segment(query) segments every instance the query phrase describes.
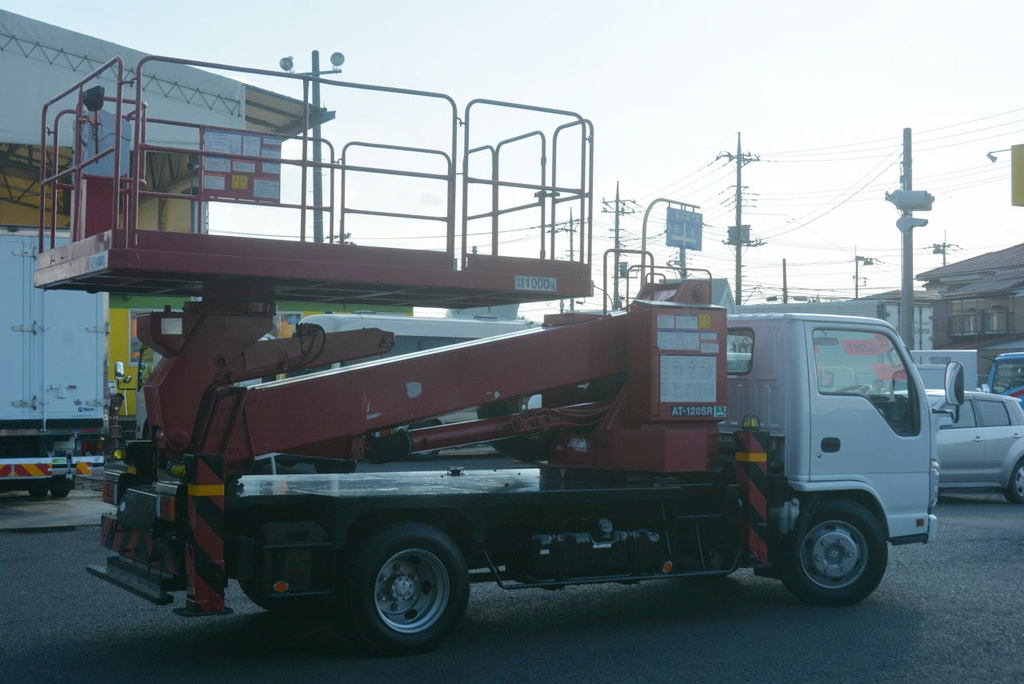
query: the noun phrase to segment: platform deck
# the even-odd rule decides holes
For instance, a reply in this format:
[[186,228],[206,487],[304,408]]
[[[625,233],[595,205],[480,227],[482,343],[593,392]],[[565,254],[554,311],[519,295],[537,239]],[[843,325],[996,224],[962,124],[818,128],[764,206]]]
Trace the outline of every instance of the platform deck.
[[463,308],[591,296],[590,265],[574,262],[474,254],[467,256],[465,267],[456,271],[453,257],[444,252],[356,245],[338,245],[245,237],[138,230],[127,235],[122,231],[108,231],[42,252],[37,258],[36,286],[44,288],[115,292],[129,294],[201,296],[204,284],[226,278],[270,284],[276,299],[293,299],[326,303]]

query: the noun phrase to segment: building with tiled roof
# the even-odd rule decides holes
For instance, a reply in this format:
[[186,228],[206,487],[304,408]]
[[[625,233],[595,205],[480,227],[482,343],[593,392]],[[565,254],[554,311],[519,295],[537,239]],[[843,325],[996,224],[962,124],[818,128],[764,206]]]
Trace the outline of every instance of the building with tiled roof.
[[916,279],[923,282],[926,290],[940,296],[934,307],[934,330],[936,347],[951,348],[976,348],[979,352],[979,371],[984,373],[994,356],[1007,351],[1024,351],[1024,243],[917,274]]

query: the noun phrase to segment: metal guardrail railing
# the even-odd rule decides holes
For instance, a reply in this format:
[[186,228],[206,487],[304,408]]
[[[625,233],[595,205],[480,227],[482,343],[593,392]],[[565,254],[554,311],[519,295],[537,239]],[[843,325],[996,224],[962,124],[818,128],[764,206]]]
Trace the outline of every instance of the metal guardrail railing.
[[[61,192],[71,197],[70,227],[73,241],[83,237],[85,228],[77,208],[81,204],[84,179],[91,164],[112,156],[110,223],[123,247],[136,246],[141,203],[154,197],[201,203],[211,201],[275,206],[299,210],[298,240],[308,241],[308,212],[329,217],[328,243],[343,242],[352,216],[373,216],[445,223],[444,247],[454,270],[466,265],[470,222],[489,219],[491,254],[499,255],[502,217],[533,210],[539,212],[539,259],[554,260],[558,253],[556,221],[559,205],[577,203],[580,229],[571,239],[571,261],[590,265],[592,258],[593,170],[593,124],[575,112],[480,98],[467,104],[460,119],[456,101],[442,93],[355,83],[306,74],[296,74],[161,56],[147,56],[131,72],[117,57],[49,100],[43,107],[40,138],[43,162],[40,168],[40,250],[54,247]],[[274,158],[273,163],[300,169],[299,201],[270,201],[264,198],[205,192],[201,177],[198,190],[177,191],[146,186],[149,155],[186,155],[204,168],[213,160],[230,160],[231,164],[262,164],[268,161],[265,155],[204,148],[204,136],[217,132],[253,135],[253,131],[147,116],[145,85],[157,63],[301,82],[301,134],[278,136],[299,143],[298,156]],[[338,158],[331,140],[312,137],[310,130],[318,113],[310,107],[311,84],[352,92],[366,92],[443,102],[449,110],[445,146],[438,149],[352,139],[341,144]],[[436,181],[445,184],[445,211],[439,215],[351,206],[350,179],[354,173]],[[471,145],[471,113],[482,107],[550,117],[551,131],[532,130],[488,144]],[[82,146],[83,130],[98,114],[86,107],[87,93],[104,78],[115,82],[113,92],[101,96],[101,104],[113,103],[114,138],[110,147],[91,154]],[[501,157],[503,149],[532,141],[539,147],[538,182],[515,182],[502,178]],[[369,150],[397,152],[416,160],[435,156],[443,160],[442,172],[435,173],[370,163],[354,163],[355,153]],[[151,143],[149,137],[150,126],[196,129],[196,146]],[[579,160],[570,182],[559,181],[559,156],[565,157],[563,136],[578,133]],[[326,201],[317,206],[307,201],[308,175],[327,170],[330,188]],[[470,215],[468,206],[472,187],[489,188],[490,209]],[[483,152],[491,153],[490,178],[469,175],[470,158]],[[533,191],[535,200],[510,206],[500,206],[501,189]],[[315,161],[309,152],[315,147],[328,147],[327,160]],[[68,116],[73,118],[71,145],[61,137]],[[458,155],[458,126],[464,127],[462,157]],[[61,150],[71,147],[71,162],[61,164]],[[461,221],[456,215],[457,192],[462,191]],[[73,105],[55,112],[56,105],[71,98]],[[130,150],[125,150],[125,132],[130,128]],[[130,162],[125,169],[121,155],[130,153]],[[456,180],[461,161],[462,183]]]
[[[465,152],[463,156],[463,255],[467,251],[468,222],[478,219],[491,218],[492,254],[498,254],[498,218],[503,215],[536,208],[540,216],[540,259],[553,258],[556,253],[557,205],[568,202],[578,202],[581,225],[579,246],[570,250],[571,254],[580,256],[580,262],[590,263],[592,258],[593,170],[593,124],[576,112],[483,99],[476,99],[467,104],[463,120],[464,128]],[[551,138],[551,183],[547,184],[548,154],[548,136],[542,131],[536,130],[503,139],[494,145],[483,145],[470,148],[471,122],[470,116],[475,105],[523,110],[573,119],[556,127]],[[500,181],[500,164],[501,152],[504,146],[537,137],[540,144],[540,184]],[[558,181],[558,147],[560,134],[575,127],[580,129],[580,173],[579,186],[559,186]],[[491,187],[491,210],[471,215],[469,211],[470,185],[486,185]],[[534,191],[535,201],[503,208],[499,206],[499,191],[502,187]],[[484,151],[491,152],[491,178],[472,177],[469,167],[471,155]],[[550,211],[550,222],[546,219]]]
[[[103,74],[113,71],[117,95],[112,99],[99,94],[99,102],[113,100],[115,104],[115,141],[120,143],[124,118],[123,106],[124,64],[120,58],[114,58],[43,104],[40,135],[39,208],[39,251],[47,248],[45,237],[49,236],[49,249],[55,247],[58,218],[58,193],[62,190],[73,190],[81,176],[83,169],[109,155],[113,155],[113,178],[121,178],[120,157],[116,144],[112,149],[97,150],[90,156],[86,156],[81,133],[82,124],[88,121],[86,105],[86,85],[98,80]],[[60,154],[61,147],[60,120],[69,115],[74,115],[74,135],[72,159],[67,167],[61,169]],[[63,109],[54,114],[52,127],[47,124],[51,108],[72,93],[76,94],[74,109]],[[111,183],[111,206],[119,208],[122,191],[119,183]],[[72,239],[79,239],[76,222],[73,215],[70,221]],[[47,216],[47,205],[51,209]]]
[[[639,270],[641,285],[649,282],[653,282],[655,277],[655,261],[652,253],[644,250],[626,249],[617,249],[613,248],[605,251],[603,257],[603,272],[602,293],[603,311],[606,315],[610,310],[621,308],[626,302],[617,301],[618,292],[610,293],[608,288],[609,268],[608,257],[614,256],[613,268],[618,269],[618,256],[629,254],[640,255],[641,263],[635,267]],[[633,267],[627,270],[627,276]]]

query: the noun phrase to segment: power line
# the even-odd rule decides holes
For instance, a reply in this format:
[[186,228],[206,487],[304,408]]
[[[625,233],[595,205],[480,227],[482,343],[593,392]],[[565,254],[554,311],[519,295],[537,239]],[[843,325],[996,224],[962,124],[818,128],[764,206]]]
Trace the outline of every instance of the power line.
[[[823,154],[844,154],[851,151],[850,148],[864,148],[855,151],[857,153],[881,148],[866,148],[865,146],[893,140],[892,136],[857,142],[789,150],[783,150],[766,152],[765,156],[819,156]],[[922,135],[955,128],[1014,114],[1024,112],[1024,107],[1013,109],[998,113],[975,118],[970,120],[940,126],[920,131]],[[993,128],[1008,125],[1019,122],[1020,120],[1002,123],[987,128]],[[971,134],[971,132],[961,132],[952,136]],[[929,142],[941,138],[937,137],[921,142]],[[841,152],[828,152],[831,150],[841,150]]]
[[696,182],[699,178],[689,183],[684,183],[695,176],[702,175],[706,176],[714,173],[714,171],[708,172],[704,171],[716,163],[719,159],[715,159],[701,167],[692,173],[668,184],[661,188],[652,192],[646,194],[642,196],[645,199],[660,196],[670,189],[674,188],[681,189]]
[[[862,192],[879,178],[895,164],[895,161],[890,161],[890,163],[884,166],[877,174],[846,197],[813,218],[806,218],[813,216],[816,212],[812,211],[807,213],[798,219],[794,219],[791,223],[798,224],[775,233],[770,233],[769,237],[777,237],[791,232],[800,228],[805,227],[831,213],[848,202],[854,197]],[[882,163],[890,160],[887,158],[882,160]]]

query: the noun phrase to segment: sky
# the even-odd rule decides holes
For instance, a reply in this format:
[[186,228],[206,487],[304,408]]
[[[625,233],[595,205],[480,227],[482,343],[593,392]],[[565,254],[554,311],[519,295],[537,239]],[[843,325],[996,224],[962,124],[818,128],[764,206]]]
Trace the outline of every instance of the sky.
[[[595,126],[595,209],[614,197],[616,185],[637,212],[622,218],[625,247],[638,247],[643,208],[662,197],[701,206],[705,224],[702,252],[688,251],[687,264],[733,280],[736,252],[723,243],[734,218],[735,167],[718,154],[736,151],[737,133],[742,131],[742,150],[759,158],[743,168],[743,221],[762,245],[743,250],[743,301],[757,304],[782,293],[784,258],[791,296],[852,298],[855,255],[875,261],[860,268],[860,296],[899,288],[901,253],[896,210],[884,200],[885,192],[899,188],[902,129],[913,128],[913,185],[936,196],[927,227],[914,230],[914,272],[918,274],[943,264],[933,245],[947,244],[950,263],[1024,242],[1024,207],[1010,207],[1009,152],[990,162],[985,154],[1024,142],[1024,93],[1014,32],[1024,19],[1024,2],[887,1],[763,3],[739,0],[708,2],[463,2],[459,1],[290,3],[138,3],[5,0],[4,9],[151,53],[275,69],[280,56],[294,56],[299,70],[308,68],[310,50],[345,53],[345,80],[447,93],[461,104],[480,96],[581,112]],[[339,111],[337,125],[372,129],[404,114],[426,123],[444,118],[390,104],[376,117],[327,92],[324,104]],[[659,264],[678,257],[677,249],[664,247],[664,213],[656,210],[648,226],[649,244]],[[595,256],[611,245],[612,213],[594,213]],[[421,208],[437,204],[430,192],[410,191]],[[521,234],[507,246],[512,254],[533,243]],[[551,307],[529,304],[522,311],[535,317]],[[377,237],[403,240],[402,233]]]

